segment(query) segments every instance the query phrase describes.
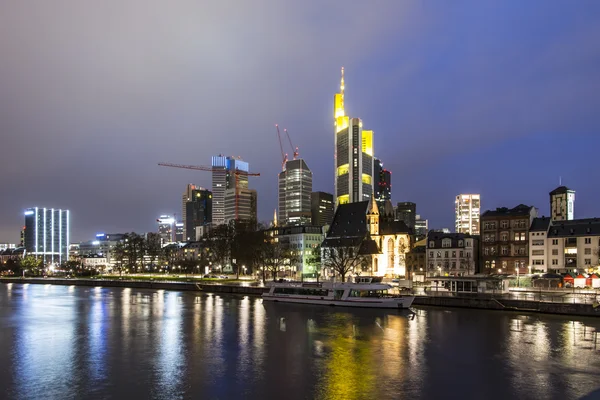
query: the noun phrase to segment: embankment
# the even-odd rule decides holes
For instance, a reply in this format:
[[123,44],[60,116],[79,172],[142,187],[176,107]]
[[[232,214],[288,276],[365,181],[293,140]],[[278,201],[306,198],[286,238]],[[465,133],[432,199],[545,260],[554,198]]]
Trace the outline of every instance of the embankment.
[[453,307],[483,309],[506,311],[531,312],[564,315],[591,316],[600,317],[600,307],[595,308],[590,304],[582,304],[542,302],[537,301],[515,300],[473,297],[453,297],[417,296],[412,305],[432,306],[448,308]]
[[121,287],[143,289],[185,291],[200,291],[220,293],[255,295],[260,295],[267,289],[263,287],[210,284],[205,284],[194,282],[173,282],[153,281],[131,280],[114,280],[92,279],[40,279],[32,278],[18,279],[12,278],[8,279],[0,279],[0,283],[31,284],[46,284],[76,286],[93,287]]

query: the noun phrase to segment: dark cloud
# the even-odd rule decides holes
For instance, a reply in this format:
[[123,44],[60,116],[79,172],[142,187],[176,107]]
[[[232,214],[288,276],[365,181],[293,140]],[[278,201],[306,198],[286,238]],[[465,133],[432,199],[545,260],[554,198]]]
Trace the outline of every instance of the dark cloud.
[[[363,118],[367,126],[375,130],[376,152],[393,172],[394,200],[416,200],[420,211],[437,226],[452,224],[453,195],[463,191],[481,190],[486,208],[496,197],[512,204],[529,198],[543,207],[556,177],[544,177],[542,165],[550,165],[548,176],[561,169],[593,175],[585,160],[571,155],[546,157],[569,140],[571,152],[598,146],[599,119],[596,110],[600,103],[599,54],[598,47],[600,6],[594,1],[567,3],[561,1],[431,2],[251,1],[179,1],[171,3],[143,0],[84,3],[71,0],[37,1],[0,4],[0,131],[2,135],[2,196],[0,240],[16,241],[24,207],[33,205],[71,208],[74,238],[84,240],[96,231],[152,230],[157,214],[179,212],[181,192],[188,181],[210,186],[210,174],[156,167],[158,161],[209,165],[211,155],[222,153],[241,156],[263,175],[251,184],[258,189],[260,218],[268,219],[276,205],[276,175],[280,164],[273,123],[288,127],[315,176],[315,190],[333,190],[332,98],[338,84],[340,65],[347,67],[347,103],[350,114]],[[587,179],[580,179],[578,190],[591,200],[600,194]],[[504,149],[492,164],[479,156],[484,153],[493,158],[495,148]],[[542,191],[527,184],[533,179],[542,183]],[[478,165],[466,165],[463,160],[476,160]]]

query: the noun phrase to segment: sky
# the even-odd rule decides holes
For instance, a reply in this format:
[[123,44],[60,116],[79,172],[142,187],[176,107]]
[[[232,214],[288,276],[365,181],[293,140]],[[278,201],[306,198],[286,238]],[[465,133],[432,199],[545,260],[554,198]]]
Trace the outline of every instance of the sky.
[[72,240],[91,240],[96,232],[155,231],[158,215],[181,213],[181,197],[187,183],[211,187],[210,173],[159,167],[158,162],[210,165],[210,157],[221,153],[242,157],[260,177],[251,178],[250,186],[258,190],[259,220],[269,221],[277,205],[277,176],[282,164],[274,123],[287,128],[313,174],[313,190],[333,192],[333,95],[339,89],[340,67],[345,66],[345,99],[347,115],[362,118],[365,128],[374,130],[375,154],[392,173],[392,201],[416,201],[418,214],[429,220],[430,228],[454,227],[454,197],[460,193],[481,193],[483,210],[523,203],[539,207],[540,214],[549,215],[549,193],[561,182],[576,191],[575,217],[600,217],[600,170],[597,166],[597,150],[600,144],[600,2],[596,0],[415,1],[233,0],[107,0],[99,2],[29,0],[0,2],[0,242],[17,242],[25,208],[33,206],[71,209]]

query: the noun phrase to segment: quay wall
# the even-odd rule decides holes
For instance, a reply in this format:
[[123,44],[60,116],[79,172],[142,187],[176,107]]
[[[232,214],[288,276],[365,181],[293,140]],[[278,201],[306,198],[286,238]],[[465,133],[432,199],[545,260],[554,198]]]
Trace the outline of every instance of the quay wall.
[[567,315],[590,316],[600,317],[600,307],[595,308],[590,304],[557,303],[521,300],[503,299],[499,300],[492,298],[464,297],[420,296],[416,296],[413,305],[444,307],[445,308],[453,307],[483,309],[506,311],[532,312],[541,313]]
[[151,281],[129,280],[112,280],[90,279],[42,279],[28,278],[22,279],[6,278],[0,279],[0,283],[31,284],[45,284],[92,287],[121,287],[143,289],[185,291],[199,291],[221,293],[253,295],[261,295],[268,288],[260,287],[239,286],[233,285],[203,284],[194,282],[173,282]]

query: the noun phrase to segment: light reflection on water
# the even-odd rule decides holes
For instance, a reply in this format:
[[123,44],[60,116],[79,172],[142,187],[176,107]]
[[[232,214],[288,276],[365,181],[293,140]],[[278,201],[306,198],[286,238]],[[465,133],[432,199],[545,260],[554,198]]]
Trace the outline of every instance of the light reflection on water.
[[32,399],[41,398],[80,399],[128,398],[283,398],[287,399],[458,398],[466,399],[545,398],[568,399],[580,397],[600,388],[600,339],[594,345],[595,330],[600,328],[600,320],[479,311],[430,309],[420,310],[416,317],[396,311],[358,310],[265,303],[255,297],[121,289],[9,284],[0,286],[0,398]]

